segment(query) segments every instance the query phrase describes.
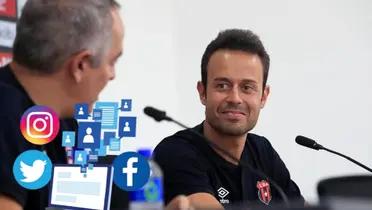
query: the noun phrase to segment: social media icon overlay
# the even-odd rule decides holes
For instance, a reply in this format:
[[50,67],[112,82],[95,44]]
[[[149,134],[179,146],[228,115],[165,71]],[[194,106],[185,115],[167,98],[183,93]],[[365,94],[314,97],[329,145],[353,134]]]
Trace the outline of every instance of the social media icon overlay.
[[89,105],[87,103],[84,103],[80,104],[76,104],[75,107],[75,111],[74,115],[75,119],[88,119],[89,115]]
[[82,150],[76,150],[75,153],[74,164],[78,164],[83,165],[87,164],[87,155],[86,151]]
[[109,145],[110,143],[111,138],[115,138],[116,134],[116,132],[104,132],[104,141],[103,139],[104,145]]
[[73,131],[63,131],[62,134],[62,146],[65,147],[74,147],[75,145],[75,132]]
[[21,186],[27,189],[33,190],[42,188],[49,182],[51,178],[52,168],[52,163],[48,156],[42,152],[37,150],[27,150],[19,155],[16,159],[13,166],[13,173],[16,180]]
[[135,137],[136,135],[136,130],[137,118],[135,117],[120,117],[119,120],[119,137]]
[[100,142],[101,124],[98,122],[80,122],[79,125],[78,131],[78,135],[77,148],[82,149],[90,148],[93,149],[99,148],[100,144]]
[[93,109],[93,120],[96,121],[101,121],[102,119],[102,110],[98,109]]
[[133,191],[141,189],[148,181],[150,174],[150,168],[149,164],[148,159],[141,155],[135,152],[125,152],[115,158],[113,165],[114,167],[114,182],[117,186],[123,190],[128,191]]
[[102,129],[117,129],[118,111],[119,103],[115,102],[96,102],[95,105],[95,109],[99,109],[102,110],[102,114],[101,119]]
[[54,140],[58,133],[60,127],[58,115],[51,109],[49,107],[36,105],[26,110],[22,116],[20,124],[20,129],[22,133],[26,140],[34,144],[39,145],[43,145],[48,143]]
[[132,109],[132,100],[130,99],[122,99],[121,101],[121,105],[120,110],[126,112],[130,112]]
[[112,138],[110,139],[110,143],[109,147],[110,151],[120,151],[120,139],[118,138]]

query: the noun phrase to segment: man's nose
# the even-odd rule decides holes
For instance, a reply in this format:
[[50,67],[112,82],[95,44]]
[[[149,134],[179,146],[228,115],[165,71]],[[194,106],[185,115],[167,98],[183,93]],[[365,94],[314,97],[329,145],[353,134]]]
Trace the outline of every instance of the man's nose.
[[239,89],[239,87],[235,87],[237,86],[234,87],[230,90],[228,94],[229,94],[227,100],[228,102],[236,104],[241,104],[242,102],[241,93]]

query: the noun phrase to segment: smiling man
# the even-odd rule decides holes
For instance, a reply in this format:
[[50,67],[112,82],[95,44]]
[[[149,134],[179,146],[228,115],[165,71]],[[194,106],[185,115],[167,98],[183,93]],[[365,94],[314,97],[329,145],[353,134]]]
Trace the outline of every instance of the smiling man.
[[[248,30],[233,29],[221,32],[216,39],[209,44],[202,58],[201,69],[202,81],[197,84],[200,100],[205,107],[205,121],[194,128],[181,131],[163,140],[156,148],[154,154],[155,161],[159,163],[164,172],[165,196],[167,202],[171,201],[174,197],[181,194],[186,195],[192,206],[198,208],[222,208],[227,205],[245,202],[256,202],[266,205],[281,201],[279,194],[264,177],[249,169],[246,165],[250,165],[257,170],[263,172],[274,180],[283,190],[290,199],[303,204],[303,199],[297,185],[291,180],[290,175],[284,163],[265,137],[249,133],[256,125],[260,111],[264,106],[269,95],[270,89],[266,84],[268,76],[270,60],[266,51],[258,36]],[[201,135],[205,136],[211,142],[224,150],[225,152],[210,146]]]

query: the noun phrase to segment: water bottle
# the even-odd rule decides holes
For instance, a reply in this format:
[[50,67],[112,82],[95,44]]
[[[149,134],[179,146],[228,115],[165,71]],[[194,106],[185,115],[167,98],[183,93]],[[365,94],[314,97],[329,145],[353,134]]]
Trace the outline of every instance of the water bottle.
[[151,159],[151,149],[139,149],[138,153],[149,159],[150,169],[150,177],[148,181],[141,190],[129,192],[129,210],[144,210],[142,209],[151,210],[162,210],[164,205],[163,198],[163,175],[161,170],[157,163]]

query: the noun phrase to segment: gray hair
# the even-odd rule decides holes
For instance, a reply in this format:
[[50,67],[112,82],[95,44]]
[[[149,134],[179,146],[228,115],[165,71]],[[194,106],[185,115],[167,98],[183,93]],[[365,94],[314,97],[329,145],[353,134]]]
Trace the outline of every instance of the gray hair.
[[93,55],[91,62],[94,67],[99,66],[103,57],[111,46],[112,34],[112,22],[111,9],[119,7],[118,3],[113,0],[28,0],[23,9],[21,17],[17,24],[17,32],[13,47],[13,56],[15,61],[31,70],[46,74],[55,72],[71,56],[84,50],[92,51]]

